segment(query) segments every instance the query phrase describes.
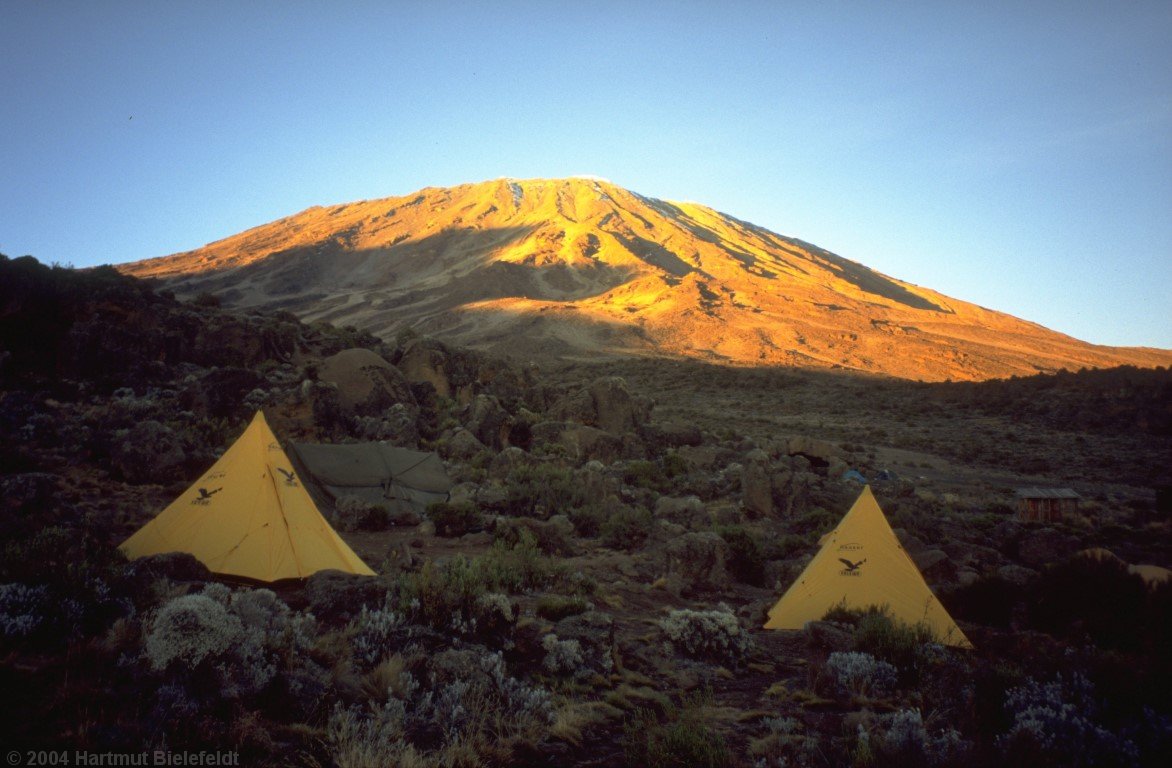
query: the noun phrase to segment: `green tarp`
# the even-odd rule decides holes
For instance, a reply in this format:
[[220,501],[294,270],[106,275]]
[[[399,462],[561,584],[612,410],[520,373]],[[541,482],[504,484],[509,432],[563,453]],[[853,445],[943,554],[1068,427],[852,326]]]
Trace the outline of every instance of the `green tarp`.
[[328,444],[291,443],[289,453],[308,489],[324,503],[333,504],[343,496],[355,496],[370,504],[386,506],[393,511],[407,507],[422,513],[431,502],[446,501],[452,484],[441,461],[436,454],[411,450],[382,443]]

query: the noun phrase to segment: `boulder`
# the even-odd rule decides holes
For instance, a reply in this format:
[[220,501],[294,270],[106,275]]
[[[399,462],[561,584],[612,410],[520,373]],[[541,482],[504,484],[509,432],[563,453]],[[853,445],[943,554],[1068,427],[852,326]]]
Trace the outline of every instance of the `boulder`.
[[812,489],[820,480],[817,475],[807,471],[789,470],[783,470],[772,474],[771,483],[774,503],[780,516],[786,518],[790,518],[801,514],[812,508],[811,495]]
[[647,418],[647,408],[633,397],[624,379],[617,377],[604,377],[593,381],[589,388],[590,394],[593,399],[598,427],[609,432],[618,434],[637,429]]
[[750,515],[762,517],[772,514],[773,508],[771,483],[763,462],[759,461],[752,461],[744,466],[741,479],[742,499],[743,506]]
[[926,549],[913,554],[912,558],[921,573],[928,582],[950,581],[956,577],[956,565],[948,554],[939,549]]
[[439,451],[446,458],[467,461],[486,449],[485,445],[469,430],[461,428],[457,430],[448,438],[440,444]]
[[409,382],[416,383],[426,382],[432,385],[439,396],[450,398],[454,395],[447,369],[448,356],[443,345],[430,339],[418,338],[408,342],[399,355],[395,364]]
[[318,380],[334,385],[337,389],[340,404],[347,412],[363,416],[376,416],[399,402],[413,409],[416,404],[406,377],[387,361],[372,350],[360,348],[354,348],[342,351],[322,361],[318,370]]
[[834,458],[845,459],[844,453],[838,446],[828,442],[804,436],[796,436],[789,440],[786,447],[787,454],[791,456],[803,456],[816,466],[828,467]]
[[480,394],[474,397],[468,407],[464,420],[465,426],[482,444],[497,451],[506,445],[512,419],[495,396]]
[[729,553],[728,545],[718,534],[710,532],[693,532],[676,537],[667,543],[665,549],[668,589],[675,594],[684,595],[710,590],[720,590],[730,587],[731,581],[726,565]]

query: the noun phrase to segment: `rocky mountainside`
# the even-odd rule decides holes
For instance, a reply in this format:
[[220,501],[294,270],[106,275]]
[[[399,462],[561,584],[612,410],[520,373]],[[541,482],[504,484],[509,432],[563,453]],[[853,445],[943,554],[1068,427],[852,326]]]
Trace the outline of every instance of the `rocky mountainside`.
[[353,325],[386,338],[405,327],[457,343],[529,358],[596,356],[600,354],[671,356],[735,364],[845,369],[922,380],[978,380],[1086,367],[1170,365],[1172,351],[1094,346],[1030,323],[891,278],[807,243],[773,233],[700,205],[650,199],[603,181],[575,178],[559,180],[499,180],[450,188],[429,188],[408,196],[311,209],[186,253],[120,266],[128,275],[161,278],[180,295],[217,294],[228,306],[288,309],[304,319]]

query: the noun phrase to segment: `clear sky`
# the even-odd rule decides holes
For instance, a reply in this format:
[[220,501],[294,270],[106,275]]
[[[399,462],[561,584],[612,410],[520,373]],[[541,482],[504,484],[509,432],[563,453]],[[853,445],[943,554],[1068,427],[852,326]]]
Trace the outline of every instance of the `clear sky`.
[[1099,343],[1172,347],[1172,2],[784,2],[594,0],[566,10],[559,2],[220,2],[0,1],[0,252],[83,266],[135,260],[187,250],[314,205],[407,194],[418,188],[492,179],[596,174],[647,196],[697,202],[823,247],[896,277]]

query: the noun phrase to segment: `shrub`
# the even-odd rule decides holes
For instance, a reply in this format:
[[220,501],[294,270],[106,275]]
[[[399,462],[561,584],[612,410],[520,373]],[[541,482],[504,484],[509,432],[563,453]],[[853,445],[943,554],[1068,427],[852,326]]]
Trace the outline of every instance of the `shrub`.
[[585,537],[593,537],[598,536],[609,514],[607,507],[602,502],[592,502],[580,507],[569,510],[568,515],[577,535]]
[[682,707],[669,706],[666,713],[666,722],[661,722],[652,710],[639,707],[624,728],[623,742],[627,765],[655,768],[673,768],[687,766],[691,768],[724,768],[736,764],[723,737],[703,723],[703,708],[710,703],[711,693],[699,693],[685,697]]
[[536,516],[540,510],[543,516],[551,512],[562,512],[581,506],[586,500],[582,484],[577,481],[572,470],[552,464],[543,463],[531,466],[519,465],[510,471],[506,480],[507,495],[506,508],[510,514],[521,516]]
[[0,636],[7,638],[27,637],[35,632],[44,622],[48,591],[44,584],[33,587],[18,583],[0,584]]
[[335,517],[334,521],[338,528],[344,531],[353,531],[357,530],[372,531],[384,530],[389,526],[390,514],[386,506],[373,504],[353,495],[344,495],[337,499],[335,506]]
[[580,596],[544,595],[538,601],[535,610],[537,615],[555,622],[566,617],[580,614],[592,609],[592,604]]
[[437,535],[445,537],[456,537],[472,531],[480,530],[483,526],[483,522],[480,512],[472,502],[461,502],[453,504],[448,502],[435,502],[427,506],[426,513],[428,518],[434,523]]
[[[857,742],[855,750],[856,764],[895,765],[910,768],[950,768],[962,764],[973,746],[961,738],[960,732],[950,727],[943,729],[934,735],[927,730],[920,709],[907,708],[880,717],[874,728],[870,731],[859,725]],[[868,755],[868,761],[860,761],[859,756]]]
[[725,662],[740,663],[752,649],[752,637],[741,628],[735,616],[727,606],[721,604],[717,609],[700,611],[688,609],[672,610],[667,617],[658,623],[673,647],[694,658],[710,658]]
[[1134,765],[1140,756],[1134,742],[1110,732],[1097,721],[1098,710],[1091,683],[1079,672],[1065,678],[1060,674],[1050,683],[1040,683],[1032,679],[1006,693],[1005,706],[1012,719],[1010,730],[996,741],[1013,765],[1061,765],[1076,768],[1083,766],[1119,766]]
[[858,621],[854,636],[854,650],[865,652],[894,665],[912,679],[916,678],[920,670],[943,651],[931,629],[925,622],[910,625],[893,618],[887,609],[866,611]]
[[145,655],[153,671],[174,673],[193,690],[212,697],[235,698],[256,693],[271,681],[276,672],[275,665],[262,648],[263,635],[255,630],[246,630],[240,618],[230,613],[224,604],[205,594],[192,594],[176,598],[165,604],[154,617],[146,634],[144,646]]
[[651,532],[653,520],[651,512],[641,507],[624,507],[613,512],[603,525],[601,531],[601,540],[605,546],[630,550],[637,549],[643,546]]
[[728,566],[733,576],[738,580],[754,586],[763,586],[765,580],[763,551],[757,539],[747,530],[740,526],[721,526],[715,530],[729,546]]
[[864,697],[881,697],[894,691],[898,670],[887,662],[877,660],[868,653],[856,652],[835,652],[830,654],[826,662],[826,669],[835,678],[841,689],[850,695]]
[[575,639],[561,640],[554,634],[546,634],[542,640],[542,646],[546,653],[543,659],[542,666],[545,671],[554,675],[571,675],[577,677],[584,677],[590,675],[590,670],[584,663],[584,659],[580,642]]
[[662,490],[667,484],[667,478],[659,465],[651,461],[637,460],[628,462],[622,471],[622,479],[625,484],[635,487],[656,490]]
[[354,658],[362,669],[368,669],[377,664],[397,643],[393,642],[396,637],[410,631],[404,627],[405,620],[402,614],[386,609],[370,610],[364,605],[359,615],[350,624],[353,635],[351,646]]

